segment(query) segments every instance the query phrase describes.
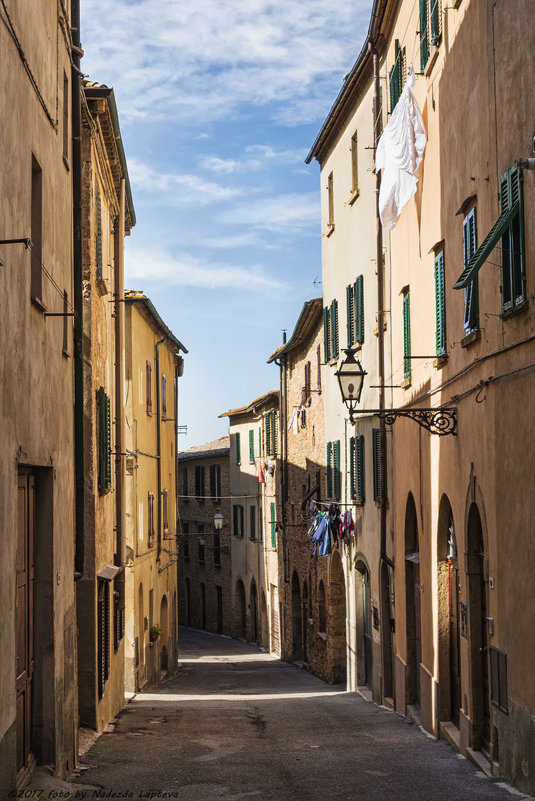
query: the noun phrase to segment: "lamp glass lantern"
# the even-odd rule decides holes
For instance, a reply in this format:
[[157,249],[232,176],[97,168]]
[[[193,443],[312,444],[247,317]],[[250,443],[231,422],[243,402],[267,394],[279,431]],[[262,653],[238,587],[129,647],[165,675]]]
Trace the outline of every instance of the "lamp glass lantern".
[[342,397],[350,412],[350,419],[352,420],[354,408],[360,401],[363,386],[364,378],[367,374],[363,369],[359,361],[355,359],[355,351],[351,349],[344,350],[346,357],[340,364],[338,369],[335,374],[338,379]]
[[222,529],[223,525],[223,517],[221,513],[215,513],[213,518],[214,526],[215,530],[218,531]]

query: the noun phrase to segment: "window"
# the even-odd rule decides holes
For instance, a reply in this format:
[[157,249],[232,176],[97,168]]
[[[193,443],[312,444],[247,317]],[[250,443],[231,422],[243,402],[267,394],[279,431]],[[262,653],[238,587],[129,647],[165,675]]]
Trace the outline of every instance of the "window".
[[500,178],[500,218],[510,216],[511,218],[501,238],[502,258],[502,302],[503,310],[507,311],[522,303],[526,297],[526,287],[524,237],[523,182],[522,171],[513,167]]
[[394,63],[390,70],[389,75],[390,105],[390,113],[393,112],[402,93],[404,80],[405,49],[401,49],[398,39],[395,39]]
[[189,551],[189,522],[183,522],[183,535],[184,533],[183,542],[183,549],[184,553],[183,554],[185,559],[189,559],[190,554]]
[[383,91],[381,86],[378,100],[374,96],[373,105],[373,118],[372,122],[374,133],[374,144],[376,145],[383,132]]
[[249,432],[249,462],[254,464],[255,460],[255,455],[254,450],[255,452],[254,443],[254,429],[250,429]]
[[119,577],[114,578],[114,588],[113,597],[114,601],[113,605],[114,615],[114,651],[117,652],[121,641],[124,635],[125,619],[125,610],[124,606],[120,606],[119,581]]
[[493,704],[508,715],[507,684],[507,656],[505,652],[495,646],[491,645],[490,650],[491,688],[491,699]]
[[197,523],[198,535],[198,558],[199,562],[204,563],[205,561],[205,550],[204,527],[204,523]]
[[327,236],[334,230],[334,196],[333,177],[333,173],[331,172],[328,177],[327,192],[328,190],[328,223]]
[[221,499],[221,469],[219,464],[215,464],[210,466],[210,494],[212,501],[216,502],[218,503]]
[[213,532],[213,559],[214,565],[221,565],[221,554],[220,535],[218,531]]
[[98,456],[98,487],[101,492],[105,492],[110,489],[112,484],[111,469],[111,424],[110,397],[105,392],[103,387],[100,387],[97,394],[98,416],[99,423],[98,430],[98,441],[99,445]]
[[96,188],[96,227],[95,250],[96,276],[97,279],[102,280],[103,276],[102,271],[102,220],[101,197],[98,185]]
[[306,361],[304,369],[304,400],[306,404],[311,398],[311,361]]
[[383,480],[382,475],[381,444],[381,438],[380,429],[372,429],[373,451],[373,465],[374,487],[374,502],[380,502],[382,498],[382,484]]
[[69,148],[69,82],[66,74],[64,72],[63,79],[63,118],[62,122],[63,146],[63,159],[66,166],[68,166]]
[[161,409],[162,417],[166,419],[167,413],[167,401],[166,382],[166,378],[165,374],[162,374],[161,379]]
[[205,488],[205,471],[204,466],[195,466],[195,493],[196,499],[200,502],[204,502]]
[[404,292],[403,301],[403,333],[404,355],[404,379],[408,381],[411,377],[411,343],[410,320],[410,293],[408,289]]
[[250,509],[250,539],[255,541],[256,537],[256,506],[251,504]]
[[[474,277],[465,287],[465,299],[464,328],[467,335],[479,329],[479,310],[478,287],[478,276],[476,272]],[[463,222],[463,242],[464,264],[466,268],[477,250],[477,218],[476,209],[474,206],[466,216]]]
[[238,431],[235,435],[236,460],[237,465],[241,464],[241,437],[239,432]]
[[420,27],[419,31],[420,43],[420,62],[421,70],[423,73],[429,60],[431,46],[438,46],[441,38],[441,5],[440,0],[419,0],[420,4]]
[[356,131],[351,138],[351,175],[352,179],[351,184],[351,192],[355,197],[358,196],[359,191],[358,170],[358,135]]
[[359,275],[354,284],[350,284],[346,288],[347,324],[347,337],[348,349],[357,344],[360,345],[364,342],[364,309],[363,286],[363,276]]
[[187,467],[182,467],[182,492],[184,502],[189,500],[188,493],[189,495],[188,486],[188,471]]
[[318,344],[317,349],[317,390],[321,392],[321,346],[322,345]]
[[276,411],[266,412],[264,416],[265,428],[265,456],[276,456],[277,450],[277,438],[276,434],[277,424],[277,418]]
[[338,356],[339,348],[338,325],[338,304],[337,300],[333,300],[329,307],[324,307],[324,350],[326,363]]
[[333,451],[332,442],[327,442],[326,468],[327,490],[327,496],[329,499],[332,498],[333,488],[332,477],[333,455]]
[[154,495],[152,492],[148,492],[148,546],[151,547],[154,545],[155,528],[154,525]]
[[275,503],[271,502],[270,505],[270,520],[271,542],[271,547],[275,549],[277,547],[276,520]]
[[365,501],[365,483],[364,460],[364,435],[359,435],[350,439],[350,477],[351,497],[357,505],[363,505]]
[[168,503],[168,490],[163,488],[162,495],[162,509],[163,527],[163,531],[164,535],[169,534],[169,526]]
[[340,451],[340,440],[327,443],[327,495],[329,499],[333,498],[339,501],[341,493]]
[[262,429],[263,428],[259,427],[258,432],[258,449],[259,457],[263,456],[262,455]]
[[446,320],[445,295],[445,274],[444,251],[440,251],[435,257],[434,264],[435,288],[436,324],[436,354],[438,358],[447,355]]
[[233,534],[238,537],[243,537],[244,531],[244,509],[242,505],[234,504],[233,507]]
[[110,587],[108,581],[99,580],[98,597],[98,695],[99,699],[103,697],[105,684],[109,676],[110,664]]
[[31,198],[31,298],[42,305],[42,268],[41,264],[42,260],[42,171],[39,164],[32,154]]
[[152,415],[152,364],[148,359],[146,362],[146,411],[147,415]]

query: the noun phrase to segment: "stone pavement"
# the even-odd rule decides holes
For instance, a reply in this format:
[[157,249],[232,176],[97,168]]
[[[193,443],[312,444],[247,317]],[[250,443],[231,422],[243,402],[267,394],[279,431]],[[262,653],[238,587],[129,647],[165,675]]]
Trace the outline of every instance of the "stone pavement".
[[143,799],[175,798],[181,801],[360,801],[510,801],[526,797],[477,771],[470,762],[456,754],[446,742],[431,739],[401,716],[366,701],[360,696],[326,684],[309,674],[239,641],[181,628],[180,675],[155,689],[138,694],[118,717],[114,731],[104,733],[81,760],[81,766],[60,796],[42,794],[40,798],[120,798]]

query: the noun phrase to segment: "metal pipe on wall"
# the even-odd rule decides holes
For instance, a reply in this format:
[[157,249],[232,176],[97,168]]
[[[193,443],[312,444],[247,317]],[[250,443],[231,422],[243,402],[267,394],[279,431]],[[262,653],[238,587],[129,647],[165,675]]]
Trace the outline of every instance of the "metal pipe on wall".
[[114,228],[114,256],[115,268],[114,272],[115,318],[115,416],[116,454],[115,461],[116,483],[115,494],[116,510],[117,554],[122,569],[118,577],[119,605],[120,610],[125,610],[125,577],[126,553],[126,533],[125,529],[126,517],[126,492],[125,485],[126,477],[124,394],[124,353],[125,331],[124,306],[124,249],[125,227],[125,179],[123,178],[120,185],[119,212]]
[[161,451],[161,413],[160,390],[160,375],[159,352],[160,347],[169,340],[167,335],[156,343],[155,348],[156,384],[156,416],[157,438],[157,561],[161,561],[162,541],[162,508]]

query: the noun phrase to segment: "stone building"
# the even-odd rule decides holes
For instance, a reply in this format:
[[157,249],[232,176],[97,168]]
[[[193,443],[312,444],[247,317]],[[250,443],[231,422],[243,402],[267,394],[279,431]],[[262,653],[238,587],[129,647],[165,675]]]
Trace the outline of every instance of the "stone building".
[[229,417],[230,454],[229,459],[232,531],[231,552],[233,619],[233,636],[259,643],[280,656],[280,623],[282,604],[279,594],[279,574],[278,567],[280,535],[280,433],[279,392],[274,390],[258,398],[248,405],[223,413],[220,417]]
[[125,403],[126,425],[125,449],[126,455],[126,561],[125,686],[127,691],[135,691],[148,682],[156,683],[177,668],[178,623],[177,572],[178,552],[177,531],[177,450],[178,382],[183,370],[183,358],[179,352],[188,352],[165,324],[149,299],[141,292],[125,291]]
[[233,627],[231,577],[231,514],[229,470],[229,436],[200,445],[179,453],[178,503],[179,507],[179,623],[219,634],[232,635]]
[[80,725],[101,731],[124,705],[124,619],[125,611],[124,574],[126,555],[124,544],[125,528],[123,453],[124,436],[123,385],[124,378],[123,265],[124,237],[130,233],[135,217],[113,90],[98,84],[87,84],[84,88],[82,157],[83,161],[82,223],[83,227],[84,364],[85,510],[84,571],[77,583],[77,617],[85,622],[79,629],[78,643],[79,713]]
[[345,598],[341,600],[346,610],[347,689],[360,690],[380,702],[392,705],[391,610],[390,598],[393,549],[391,509],[387,497],[391,467],[391,439],[381,418],[360,414],[352,425],[342,400],[336,370],[349,348],[367,373],[361,400],[362,409],[377,409],[392,405],[390,370],[390,263],[388,239],[378,241],[376,222],[376,178],[374,174],[374,149],[386,118],[384,111],[384,82],[373,74],[380,69],[372,50],[365,46],[345,82],[306,159],[317,158],[321,171],[323,327],[325,433],[327,485],[326,498],[338,504],[342,513],[351,510],[355,531],[330,559]]
[[0,373],[3,390],[0,397],[0,525],[2,532],[0,547],[0,685],[3,693],[0,708],[0,797],[26,786],[36,763],[49,763],[59,777],[68,773],[75,764],[77,708],[75,592],[74,588],[75,532],[73,321],[74,306],[73,243],[73,153],[71,111],[73,86],[71,78],[71,18],[63,3],[45,0],[31,10],[16,3],[5,3],[0,14],[0,104],[3,109],[0,184],[0,281],[4,300],[0,322],[1,353]]
[[346,657],[345,590],[343,573],[337,571],[341,560],[312,554],[313,544],[309,532],[311,521],[310,505],[313,500],[319,509],[326,511],[330,502],[326,498],[326,487],[323,388],[323,326],[322,297],[305,302],[291,337],[269,358],[268,363],[278,364],[281,372],[282,399],[281,404],[281,445],[280,468],[284,511],[281,515],[286,545],[284,557],[279,559],[279,593],[283,611],[281,654],[283,659],[305,664],[309,671],[328,681],[340,681],[346,675]]
[[[416,67],[414,98],[421,111],[427,142],[416,190],[390,233],[377,222],[377,243],[386,249],[385,341],[391,343],[391,358],[385,360],[384,383],[392,385],[392,394],[385,393],[385,405],[393,408],[389,479],[383,498],[388,500],[386,564],[376,576],[381,599],[391,594],[390,618],[383,602],[373,637],[381,636],[381,695],[388,694],[389,675],[394,708],[415,718],[430,732],[447,738],[488,773],[504,776],[521,790],[533,793],[535,786],[535,681],[532,668],[535,646],[528,609],[534,606],[532,574],[535,558],[530,524],[534,513],[531,492],[533,421],[523,410],[533,388],[533,325],[531,311],[535,235],[535,186],[528,157],[532,157],[534,89],[531,81],[535,17],[529,0],[458,0],[452,3],[376,0],[367,40],[320,134],[344,135],[353,89],[370,66],[383,93],[383,104],[391,114],[401,98],[411,62]],[[335,239],[339,220],[329,220],[327,187],[325,251]],[[325,165],[328,188],[337,185],[336,172]],[[364,393],[359,411],[371,410],[373,399]],[[359,192],[372,205],[375,184]],[[440,435],[429,432],[434,409]],[[319,139],[311,155],[322,157]],[[445,434],[456,421],[456,436]]]

